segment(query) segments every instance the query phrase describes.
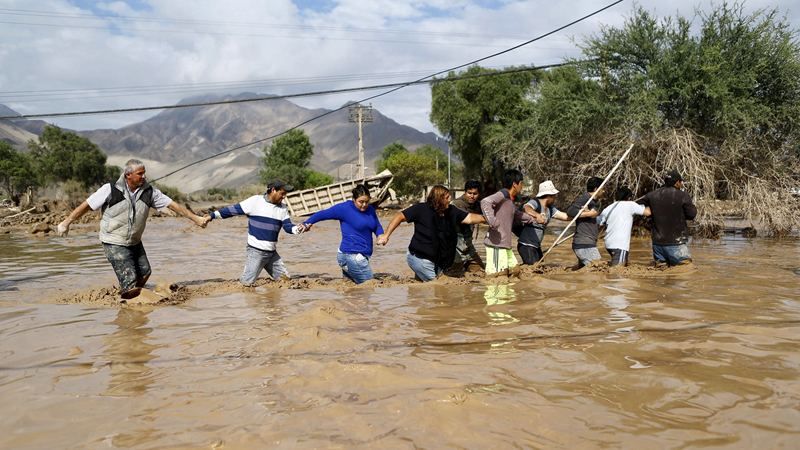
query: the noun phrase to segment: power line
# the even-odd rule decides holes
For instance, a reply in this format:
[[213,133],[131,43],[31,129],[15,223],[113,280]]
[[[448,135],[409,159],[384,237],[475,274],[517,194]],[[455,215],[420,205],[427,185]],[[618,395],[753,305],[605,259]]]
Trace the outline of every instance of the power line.
[[59,89],[0,91],[0,96],[12,94],[27,95],[75,94],[85,93],[130,91],[137,92],[151,90],[194,88],[201,89],[218,87],[238,87],[238,85],[254,85],[258,86],[266,84],[299,84],[309,82],[338,81],[346,81],[362,79],[403,77],[429,73],[431,70],[415,70],[417,71],[366,73],[329,75],[314,77],[301,77],[266,79],[242,80],[235,80],[211,82],[184,83],[149,85],[118,86],[94,88]]
[[125,108],[66,112],[56,113],[45,113],[9,116],[0,116],[0,120],[11,119],[27,119],[53,117],[81,116],[94,115],[176,109],[243,103],[270,101],[294,98],[320,96],[352,92],[373,90],[389,88],[401,88],[406,86],[455,81],[466,79],[508,75],[516,73],[555,68],[590,61],[590,60],[577,61],[513,69],[503,71],[477,74],[460,75],[443,79],[436,79],[432,80],[422,79],[411,81],[348,88],[314,91],[292,94],[263,96],[238,99],[231,99],[207,102],[200,102]]
[[407,84],[390,89],[382,93],[378,94],[350,103],[348,103],[336,109],[315,116],[277,134],[228,149],[218,153],[183,166],[160,177],[152,181],[156,181],[165,178],[185,169],[211,159],[234,151],[243,148],[278,137],[313,121],[334,113],[355,104],[363,103],[392,93],[409,85],[421,82],[427,79],[463,68],[512,51],[535,42],[569,27],[600,13],[624,1],[625,0],[617,0],[595,11],[546,33],[509,48],[452,68],[446,69],[424,77]]

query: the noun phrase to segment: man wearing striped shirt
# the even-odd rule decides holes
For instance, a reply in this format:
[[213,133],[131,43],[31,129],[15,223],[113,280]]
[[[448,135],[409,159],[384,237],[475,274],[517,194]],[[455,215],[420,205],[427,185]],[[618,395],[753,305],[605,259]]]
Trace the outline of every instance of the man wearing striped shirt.
[[239,215],[248,215],[248,231],[246,260],[244,270],[239,280],[244,286],[252,286],[261,272],[264,268],[273,280],[278,280],[283,277],[289,278],[289,274],[278,253],[276,245],[280,229],[292,234],[299,234],[306,230],[303,225],[294,225],[291,221],[287,207],[282,203],[287,193],[293,191],[293,186],[277,180],[268,184],[266,194],[249,197],[240,203],[224,207],[211,213],[211,219],[223,219]]

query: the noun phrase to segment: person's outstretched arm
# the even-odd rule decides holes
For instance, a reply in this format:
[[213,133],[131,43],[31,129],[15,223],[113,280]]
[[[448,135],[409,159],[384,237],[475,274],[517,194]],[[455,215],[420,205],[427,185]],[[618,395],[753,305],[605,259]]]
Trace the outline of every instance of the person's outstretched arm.
[[378,237],[376,241],[377,245],[386,245],[388,242],[390,236],[394,231],[401,223],[406,221],[406,218],[403,212],[398,212],[392,220],[383,234]]
[[527,204],[526,203],[523,207],[525,213],[534,218],[536,222],[540,224],[544,224],[546,221],[546,219],[544,215],[537,212],[534,209],[531,205]]
[[84,201],[70,213],[68,217],[58,224],[57,229],[57,234],[60,236],[65,236],[68,234],[71,223],[83,216],[87,212],[92,209],[91,208],[88,201]]
[[336,205],[335,205],[317,212],[312,215],[300,224],[305,230],[310,229],[312,225],[318,222],[328,220],[344,220],[343,216],[345,212],[343,208],[346,203],[341,203]]
[[190,211],[182,205],[174,201],[173,201],[166,207],[169,209],[184,217],[185,217],[191,220],[198,226],[205,228],[207,224],[211,219],[210,216],[206,217],[197,215]]
[[473,213],[468,213],[468,214],[465,218],[461,223],[464,224],[478,224],[485,223],[486,221],[484,217],[482,215]]
[[553,219],[555,219],[563,221],[567,221],[571,220],[567,214],[568,213],[566,213],[562,211],[556,211],[552,216]]

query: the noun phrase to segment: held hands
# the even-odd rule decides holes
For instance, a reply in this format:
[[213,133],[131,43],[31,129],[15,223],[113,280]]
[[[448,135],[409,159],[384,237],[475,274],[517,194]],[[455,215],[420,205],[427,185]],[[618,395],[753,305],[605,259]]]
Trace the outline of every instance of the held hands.
[[379,245],[385,246],[388,242],[388,237],[386,234],[382,234],[376,238],[376,244]]
[[200,226],[202,228],[206,228],[207,225],[210,220],[211,222],[211,217],[207,214],[203,216],[199,216],[195,215],[192,220],[194,221],[196,225]]
[[308,231],[312,228],[312,224],[306,223],[302,223],[297,225],[297,233],[300,234]]

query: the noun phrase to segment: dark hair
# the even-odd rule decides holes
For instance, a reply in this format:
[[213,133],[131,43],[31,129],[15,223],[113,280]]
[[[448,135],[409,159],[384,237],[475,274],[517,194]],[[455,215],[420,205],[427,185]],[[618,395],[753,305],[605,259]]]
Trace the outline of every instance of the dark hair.
[[615,195],[615,200],[617,201],[621,201],[630,200],[633,196],[633,194],[631,190],[626,186],[621,186],[616,190]]
[[352,191],[353,200],[365,195],[368,197],[371,197],[369,189],[366,185],[362,184],[357,184],[353,190]]
[[598,177],[591,177],[587,182],[586,189],[587,187],[587,192],[593,192],[597,190],[599,188],[603,181],[604,180]]
[[684,180],[680,174],[677,170],[673,169],[667,173],[667,174],[664,178],[664,186],[674,186],[678,182]]
[[465,192],[471,189],[478,189],[479,192],[481,192],[481,184],[479,181],[475,180],[469,180],[465,182],[464,188]]
[[518,170],[513,169],[506,170],[503,176],[503,188],[510,189],[514,183],[521,182],[523,179],[523,174]]
[[449,206],[449,203],[445,201],[445,195],[449,193],[449,189],[441,185],[435,185],[428,194],[426,202],[437,214],[442,214],[446,211]]

